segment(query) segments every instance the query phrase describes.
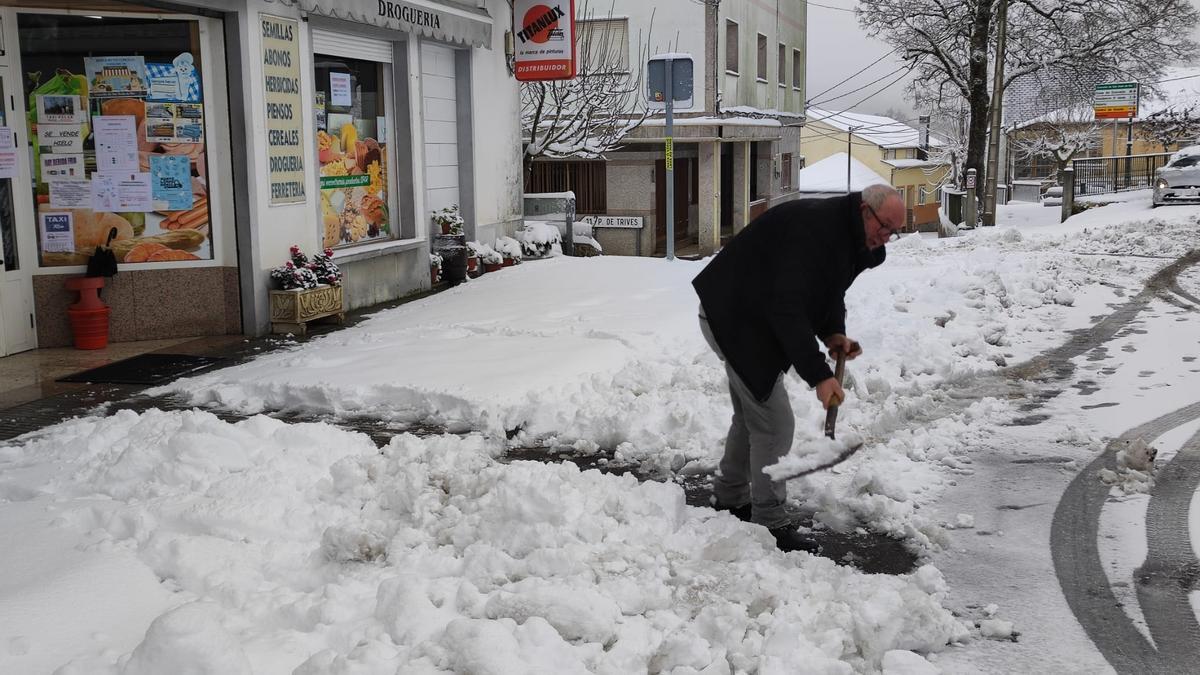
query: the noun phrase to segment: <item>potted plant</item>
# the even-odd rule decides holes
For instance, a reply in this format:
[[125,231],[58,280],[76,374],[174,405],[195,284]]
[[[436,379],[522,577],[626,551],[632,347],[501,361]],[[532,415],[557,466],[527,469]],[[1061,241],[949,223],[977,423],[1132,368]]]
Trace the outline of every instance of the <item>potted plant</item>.
[[520,263],[522,259],[522,248],[520,243],[515,239],[505,236],[497,238],[495,248],[503,257],[503,266],[508,267]]
[[516,237],[520,242],[524,256],[536,259],[555,254],[561,255],[562,251],[561,245],[562,239],[561,233],[555,225],[541,221],[525,221],[524,228],[516,233]]
[[437,253],[430,253],[430,260],[431,285],[435,285],[440,281],[443,261],[441,256]]
[[481,243],[477,241],[467,242],[468,249],[472,255],[478,259],[482,265],[482,270],[479,274],[497,271],[503,267],[503,256],[490,246]]
[[342,281],[342,273],[332,258],[332,250],[327,249],[309,259],[297,245],[290,248],[290,260],[271,270],[270,277],[275,288],[270,291],[270,304],[272,331],[277,333],[286,332],[306,334],[308,322],[328,318],[340,323],[344,320]]
[[432,212],[432,219],[440,228],[442,235],[463,235],[464,220],[459,213],[459,207],[456,203],[451,206]]

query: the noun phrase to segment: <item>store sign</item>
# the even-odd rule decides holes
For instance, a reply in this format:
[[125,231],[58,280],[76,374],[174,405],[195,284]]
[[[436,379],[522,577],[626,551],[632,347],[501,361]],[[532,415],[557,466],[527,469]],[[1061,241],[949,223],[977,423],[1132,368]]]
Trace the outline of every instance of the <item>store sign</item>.
[[523,81],[554,80],[572,80],[576,74],[576,33],[574,0],[515,0],[513,13],[515,42],[516,79]]
[[439,40],[457,43],[474,47],[492,48],[492,20],[484,8],[470,8],[471,3],[446,3],[453,6],[442,9],[402,0],[298,0],[301,11],[435,38]]
[[304,144],[302,126],[303,105],[301,92],[299,30],[297,21],[260,13],[262,45],[262,60],[266,106],[266,122],[270,184],[270,205],[301,202],[305,200]]
[[590,215],[580,218],[580,222],[587,224],[594,228],[610,228],[643,229],[643,217],[639,216],[621,216],[599,215]]
[[1139,84],[1135,82],[1111,83],[1096,84],[1095,89],[1093,103],[1095,119],[1131,119],[1137,116],[1139,100]]

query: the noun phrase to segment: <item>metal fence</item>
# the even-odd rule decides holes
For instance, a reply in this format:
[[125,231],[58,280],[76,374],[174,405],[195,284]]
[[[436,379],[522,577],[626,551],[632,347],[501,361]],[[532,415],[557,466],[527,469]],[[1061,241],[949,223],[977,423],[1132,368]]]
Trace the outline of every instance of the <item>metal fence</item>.
[[1074,169],[1074,187],[1076,195],[1097,194],[1148,188],[1153,186],[1156,169],[1162,167],[1171,158],[1171,153],[1074,159],[1072,164]]

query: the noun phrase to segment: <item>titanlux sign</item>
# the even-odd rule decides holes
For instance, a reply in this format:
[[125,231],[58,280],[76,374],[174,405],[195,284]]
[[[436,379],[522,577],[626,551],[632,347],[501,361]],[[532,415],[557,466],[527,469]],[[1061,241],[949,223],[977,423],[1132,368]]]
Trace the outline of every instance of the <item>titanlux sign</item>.
[[513,13],[515,42],[516,79],[524,81],[573,79],[576,73],[576,52],[575,11],[574,0],[515,0]]

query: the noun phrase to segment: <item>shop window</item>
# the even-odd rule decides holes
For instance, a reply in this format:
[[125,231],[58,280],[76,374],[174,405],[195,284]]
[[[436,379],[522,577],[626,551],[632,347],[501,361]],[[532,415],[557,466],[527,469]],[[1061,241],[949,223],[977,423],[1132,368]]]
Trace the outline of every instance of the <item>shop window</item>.
[[739,74],[739,53],[740,49],[739,36],[739,27],[737,23],[730,20],[726,20],[725,29],[725,49],[726,71],[735,74]]
[[320,183],[320,206],[324,246],[332,248],[351,246],[395,238],[397,230],[392,219],[392,198],[388,180],[388,133],[391,128],[385,90],[391,66],[379,62],[332,55],[314,54],[315,102]]
[[41,15],[18,13],[24,93],[33,160],[31,165],[40,265],[48,267],[85,264],[89,256],[113,234],[113,249],[120,263],[148,263],[211,260],[214,256],[210,215],[206,125],[209,114],[201,84],[205,81],[197,21],[103,16]]
[[757,34],[757,67],[756,78],[760,81],[767,82],[767,45],[768,43],[766,35]]

